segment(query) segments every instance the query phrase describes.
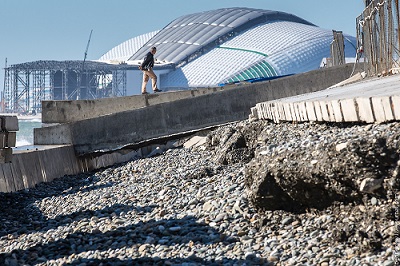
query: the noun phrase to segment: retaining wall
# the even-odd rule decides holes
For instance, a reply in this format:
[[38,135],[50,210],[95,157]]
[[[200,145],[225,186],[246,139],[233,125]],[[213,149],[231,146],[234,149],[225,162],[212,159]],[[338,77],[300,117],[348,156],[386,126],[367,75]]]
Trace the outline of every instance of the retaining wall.
[[380,123],[400,120],[400,88],[398,85],[400,81],[400,75],[395,75],[371,78],[364,80],[362,74],[353,76],[349,81],[355,81],[358,75],[358,82],[348,84],[346,81],[342,82],[346,86],[339,86],[304,95],[300,95],[267,102],[258,103],[252,110],[251,118],[272,120],[276,122],[284,121],[303,122],[307,121],[330,122],[351,122],[374,123]]
[[25,189],[33,188],[37,183],[48,182],[65,175],[73,175],[90,171],[104,167],[110,166],[114,164],[128,161],[138,154],[138,151],[116,151],[110,154],[104,154],[97,156],[76,157],[73,145],[47,145],[43,146],[34,146],[34,148],[22,150],[22,148],[14,149],[11,163],[4,163],[0,164],[0,192],[12,192]]
[[400,96],[396,95],[390,96],[378,96],[320,100],[291,102],[289,101],[272,101],[259,103],[251,109],[251,117],[257,119],[272,120],[277,123],[283,121],[304,122],[308,121],[329,122],[353,122],[380,123],[400,120]]
[[[137,144],[150,139],[172,136],[178,134],[199,130],[207,127],[220,125],[226,123],[247,119],[251,113],[250,109],[258,103],[321,90],[343,81],[349,77],[353,69],[353,64],[323,69],[269,81],[239,86],[227,87],[217,92],[196,97],[192,97],[158,104],[150,105],[145,108],[136,109],[53,126],[38,128],[34,130],[34,143],[38,145],[47,145],[72,144],[78,154],[88,154],[100,151],[116,150],[127,145]],[[151,97],[162,97],[163,93],[150,96]],[[149,96],[140,95],[140,97],[149,98]],[[126,101],[122,97],[116,100]],[[111,113],[112,106],[108,109]]]
[[[200,96],[220,91],[224,91],[239,87],[243,88],[247,86],[242,83],[220,87],[196,89],[144,95],[139,95],[123,97],[106,98],[91,100],[57,101],[42,101],[42,123],[67,123],[101,116],[131,110],[168,102]],[[307,88],[295,88],[300,92],[309,89],[313,91],[316,89],[325,88],[328,84],[332,85],[346,79],[350,76],[353,65],[348,65],[318,70],[289,77],[265,82],[253,84],[257,87],[264,87],[271,88],[271,86],[280,90],[292,85],[300,86],[304,86]],[[306,80],[320,77],[324,75],[324,79],[314,80]],[[293,83],[289,82],[294,79],[298,81]],[[277,97],[285,97],[280,95],[278,91]]]
[[214,88],[197,89],[182,91],[174,91],[166,93],[149,94],[145,96],[143,95],[128,96],[124,97],[105,98],[90,100],[58,101],[42,101],[42,123],[65,123],[77,121],[129,110],[141,108],[152,105],[184,99],[204,95],[225,89],[222,87],[216,87]]

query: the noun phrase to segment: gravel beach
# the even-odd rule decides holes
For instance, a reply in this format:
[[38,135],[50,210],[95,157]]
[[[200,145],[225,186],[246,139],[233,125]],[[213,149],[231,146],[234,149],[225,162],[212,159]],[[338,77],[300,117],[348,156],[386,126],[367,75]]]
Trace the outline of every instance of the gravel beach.
[[[318,148],[324,150],[324,145],[338,138],[356,140],[360,135],[370,139],[371,135],[393,137],[400,133],[399,124],[395,123],[375,125],[354,125],[342,127],[313,124],[273,124],[265,121],[259,122],[244,121],[219,128],[209,133],[204,144],[186,148],[182,146],[167,150],[160,155],[149,158],[134,158],[129,162],[87,174],[68,176],[47,183],[39,184],[36,188],[11,194],[0,194],[0,265],[325,265],[399,265],[400,240],[398,231],[400,194],[396,183],[387,189],[386,183],[398,180],[396,167],[385,173],[382,191],[368,193],[353,201],[334,201],[322,208],[302,208],[297,211],[280,209],[270,210],[260,208],[250,199],[251,192],[246,184],[256,160],[260,161],[260,156],[272,156],[275,151]],[[234,148],[228,144],[236,132],[243,132],[245,145]],[[392,155],[399,159],[398,149]]]

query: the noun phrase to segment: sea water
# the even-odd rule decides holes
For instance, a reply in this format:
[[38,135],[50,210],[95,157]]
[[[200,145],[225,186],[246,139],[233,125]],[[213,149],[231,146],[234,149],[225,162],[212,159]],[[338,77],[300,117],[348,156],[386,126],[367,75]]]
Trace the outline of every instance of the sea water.
[[33,145],[33,129],[36,128],[40,128],[42,123],[41,124],[41,119],[19,119],[18,121],[19,127],[19,131],[16,132],[16,147],[24,146],[29,145]]

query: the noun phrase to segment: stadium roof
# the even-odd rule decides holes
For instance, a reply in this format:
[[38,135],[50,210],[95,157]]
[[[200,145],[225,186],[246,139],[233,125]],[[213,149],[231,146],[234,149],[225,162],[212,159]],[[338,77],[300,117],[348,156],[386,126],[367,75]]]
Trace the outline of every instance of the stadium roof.
[[159,31],[155,31],[153,32],[152,32],[135,37],[128,40],[115,47],[105,54],[98,60],[102,61],[126,61],[135,53],[146,43]]
[[[159,67],[169,67],[171,72],[163,75],[161,82],[163,88],[178,88],[215,86],[221,83],[226,83],[249,79],[281,76],[304,72],[319,68],[323,58],[330,57],[330,45],[333,39],[333,35],[331,30],[322,29],[311,23],[294,15],[282,12],[249,8],[223,8],[179,17],[158,31],[136,37],[123,43],[109,51],[101,59],[109,62],[113,60],[124,60],[129,64],[138,64],[153,45],[157,47],[155,70]],[[347,56],[354,57],[356,39],[345,34],[345,51]]]
[[134,54],[128,60],[141,60],[152,46],[156,46],[158,51],[157,58],[162,61],[178,64],[195,53],[197,51],[210,45],[214,47],[240,33],[261,23],[265,23],[269,21],[280,20],[291,21],[311,25],[313,24],[293,15],[281,12],[257,9],[245,8],[225,8],[183,16],[173,21],[166,26],[154,36]]
[[100,58],[100,60],[126,60],[133,61],[142,59],[152,46],[156,46],[158,51],[157,56],[159,61],[177,64],[184,59],[210,44],[214,47],[220,43],[222,39],[226,40],[247,29],[264,22],[278,20],[292,21],[309,25],[313,24],[294,15],[282,12],[258,9],[246,8],[225,8],[187,15],[174,20],[161,30],[141,35],[131,39],[115,47]]

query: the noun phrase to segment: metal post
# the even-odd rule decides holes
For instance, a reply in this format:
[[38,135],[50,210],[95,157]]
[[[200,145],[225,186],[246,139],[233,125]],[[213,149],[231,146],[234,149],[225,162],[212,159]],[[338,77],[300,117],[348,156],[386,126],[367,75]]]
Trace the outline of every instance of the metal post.
[[7,88],[8,81],[7,74],[8,73],[7,66],[7,57],[5,60],[5,66],[4,70],[5,70],[4,74],[4,78],[3,89],[1,97],[1,112],[5,112],[5,99],[4,95]]
[[397,37],[398,37],[397,41],[396,48],[399,48],[400,44],[400,16],[399,11],[400,13],[399,5],[399,1],[397,0],[395,0],[396,8],[396,12],[395,10],[396,14],[397,24]]

